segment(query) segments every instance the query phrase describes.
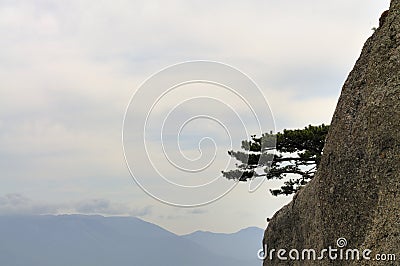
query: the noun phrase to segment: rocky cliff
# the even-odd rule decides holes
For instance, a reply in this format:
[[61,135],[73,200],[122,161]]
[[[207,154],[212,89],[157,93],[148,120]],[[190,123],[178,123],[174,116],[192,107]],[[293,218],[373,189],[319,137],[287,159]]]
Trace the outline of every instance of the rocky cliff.
[[[386,260],[392,254],[397,255],[397,261],[387,261],[384,265],[400,265],[400,0],[392,0],[390,10],[381,17],[380,26],[366,42],[359,58],[344,85],[333,117],[319,170],[314,179],[294,196],[293,200],[274,215],[265,231],[264,244],[267,248],[264,265],[382,265],[375,256],[379,254],[387,255]],[[328,249],[323,255],[323,260],[313,260],[312,252],[306,251],[302,260],[303,249],[316,249],[316,257],[321,257],[321,250]],[[353,260],[349,251],[346,256],[347,249],[358,249],[361,261]],[[281,259],[278,258],[278,249],[285,249],[287,253],[281,252]],[[338,249],[329,256],[329,245],[333,249]],[[297,255],[296,251],[289,251],[296,248],[299,252],[299,260],[295,259]],[[347,245],[343,239],[337,243],[338,238],[346,238]],[[365,260],[361,254],[365,251]],[[333,259],[336,252],[337,258]]]

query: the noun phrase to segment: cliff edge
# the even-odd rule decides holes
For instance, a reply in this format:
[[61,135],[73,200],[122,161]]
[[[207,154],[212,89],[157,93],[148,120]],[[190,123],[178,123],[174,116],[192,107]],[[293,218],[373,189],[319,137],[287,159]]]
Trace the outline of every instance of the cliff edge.
[[[273,216],[265,232],[263,241],[267,248],[263,265],[382,265],[376,256],[380,254],[395,254],[397,261],[386,261],[385,265],[399,265],[400,261],[400,0],[392,0],[390,8],[381,18],[380,26],[366,42],[359,58],[344,84],[331,124],[319,169],[314,179],[294,196],[292,202],[285,206]],[[316,249],[316,259],[301,259],[303,249]],[[322,260],[318,260],[322,251],[330,246],[337,251],[337,258],[330,257],[327,250]],[[352,259],[349,252],[346,257],[346,249],[359,249],[360,260]],[[282,252],[281,257],[287,260],[278,258],[278,249],[285,249],[287,253]],[[299,260],[296,259],[297,253],[291,249],[299,250]],[[362,252],[366,250],[366,255],[363,260]],[[341,257],[340,249],[344,250]],[[308,256],[309,251],[303,253]]]

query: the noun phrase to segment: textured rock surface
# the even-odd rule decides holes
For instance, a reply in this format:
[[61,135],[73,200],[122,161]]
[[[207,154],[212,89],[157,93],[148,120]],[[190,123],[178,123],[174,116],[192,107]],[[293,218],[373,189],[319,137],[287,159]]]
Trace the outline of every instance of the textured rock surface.
[[314,248],[317,252],[329,246],[336,248],[336,240],[341,237],[347,238],[347,248],[372,249],[371,259],[378,253],[396,253],[398,262],[393,262],[328,260],[318,261],[309,260],[299,261],[284,261],[276,259],[272,261],[268,258],[264,261],[265,265],[400,265],[400,0],[392,0],[390,10],[384,22],[366,42],[360,57],[345,83],[332,121],[319,171],[314,179],[303,189],[296,194],[292,202],[284,207],[273,216],[265,232],[264,243],[270,249],[297,249]]

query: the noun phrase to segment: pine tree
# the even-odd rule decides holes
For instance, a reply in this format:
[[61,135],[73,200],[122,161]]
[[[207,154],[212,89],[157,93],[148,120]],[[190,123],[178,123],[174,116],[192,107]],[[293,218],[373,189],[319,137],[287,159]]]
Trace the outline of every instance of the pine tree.
[[273,195],[290,195],[297,191],[313,178],[320,162],[327,133],[329,129],[329,125],[323,125],[316,126],[309,125],[303,129],[298,129],[292,130],[286,129],[281,133],[273,134],[272,132],[263,134],[261,137],[251,136],[251,140],[244,140],[241,147],[244,151],[228,151],[228,154],[242,163],[236,165],[236,169],[225,172],[222,172],[224,177],[245,182],[255,177],[265,176],[268,179],[285,179],[284,184],[278,189],[270,190]]

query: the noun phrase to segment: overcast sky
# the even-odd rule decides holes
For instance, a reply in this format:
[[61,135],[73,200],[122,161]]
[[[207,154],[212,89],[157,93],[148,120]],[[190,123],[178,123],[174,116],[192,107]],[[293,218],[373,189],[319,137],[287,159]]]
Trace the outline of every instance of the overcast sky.
[[[266,182],[255,193],[249,194],[246,185],[239,185],[217,202],[198,208],[181,208],[165,205],[145,194],[133,181],[125,165],[121,140],[122,121],[129,99],[147,78],[167,66],[189,60],[209,60],[221,62],[237,68],[253,79],[267,99],[275,119],[276,129],[304,127],[309,124],[329,124],[343,83],[359,55],[364,42],[373,33],[372,28],[378,26],[379,15],[389,7],[389,1],[359,0],[239,1],[101,1],[0,0],[0,153],[0,214],[79,213],[113,215],[133,215],[158,224],[177,233],[186,233],[196,230],[231,232],[250,226],[266,227],[265,220],[291,198],[269,196],[268,189],[279,186],[279,182]],[[187,155],[196,157],[198,141],[210,134],[206,124],[197,124],[185,131]],[[177,98],[171,97],[163,102],[165,110],[176,105]],[[142,178],[154,178],[153,173],[145,168],[140,172]],[[154,157],[160,165],[168,165],[165,156]],[[249,90],[246,98],[258,98],[254,90]],[[218,151],[226,155],[225,146],[217,145]],[[237,132],[237,122],[228,129]],[[240,145],[240,136],[235,140],[234,147]],[[193,111],[203,110],[189,103]],[[149,146],[159,143],[150,139]],[[204,153],[209,151],[205,145]]]

